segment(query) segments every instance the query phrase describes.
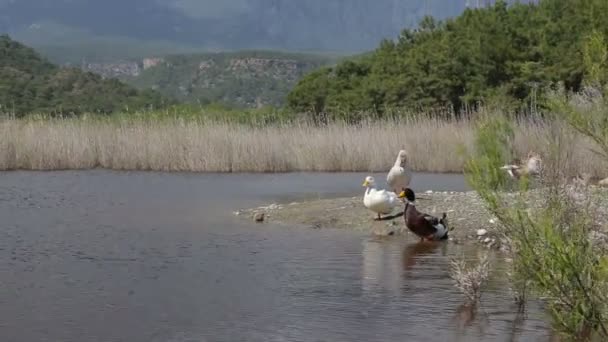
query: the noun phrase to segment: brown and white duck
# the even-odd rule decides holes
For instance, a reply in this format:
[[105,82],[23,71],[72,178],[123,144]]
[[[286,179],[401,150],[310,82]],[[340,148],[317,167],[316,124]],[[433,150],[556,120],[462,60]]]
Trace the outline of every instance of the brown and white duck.
[[444,240],[448,238],[448,229],[447,214],[443,213],[441,218],[436,217],[428,214],[419,212],[416,208],[415,201],[415,194],[413,190],[409,188],[405,188],[399,195],[399,198],[406,198],[406,203],[404,213],[405,224],[407,228],[423,240]]
[[539,154],[530,151],[527,156],[525,165],[518,160],[515,160],[510,164],[505,165],[500,168],[506,170],[510,177],[514,179],[518,179],[524,176],[533,176],[537,177],[540,176],[542,167],[542,160]]

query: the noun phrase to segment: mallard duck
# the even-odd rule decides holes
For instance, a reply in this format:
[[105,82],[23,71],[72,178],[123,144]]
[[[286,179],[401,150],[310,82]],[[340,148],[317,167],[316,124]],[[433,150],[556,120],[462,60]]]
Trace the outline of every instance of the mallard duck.
[[542,160],[539,155],[533,152],[529,152],[525,164],[519,162],[519,160],[516,160],[510,164],[502,166],[501,169],[506,170],[510,176],[514,179],[518,179],[524,176],[540,176],[542,165]]
[[396,159],[393,167],[389,171],[387,178],[387,183],[390,188],[396,193],[402,189],[408,187],[412,177],[411,172],[407,166],[407,152],[404,150],[400,150]]
[[362,184],[366,189],[364,196],[363,202],[366,208],[377,213],[379,221],[381,218],[381,214],[390,214],[400,202],[396,194],[396,193],[384,190],[385,189],[380,190],[376,189],[375,179],[371,176],[367,176]]
[[415,202],[415,194],[413,190],[409,188],[405,188],[401,192],[398,197],[407,199],[404,212],[404,218],[406,227],[423,240],[443,240],[448,238],[448,231],[447,214],[443,213],[441,218],[436,217],[425,213],[421,213],[416,209]]

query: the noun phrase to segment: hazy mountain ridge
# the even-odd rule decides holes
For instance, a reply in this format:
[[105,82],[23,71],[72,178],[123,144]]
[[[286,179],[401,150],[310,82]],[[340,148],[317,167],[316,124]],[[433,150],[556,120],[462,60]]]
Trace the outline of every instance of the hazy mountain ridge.
[[221,2],[185,0],[52,0],[0,0],[0,32],[9,32],[15,37],[35,46],[45,43],[53,46],[52,29],[38,30],[36,25],[45,22],[83,32],[90,37],[100,37],[127,38],[144,42],[162,41],[199,47],[222,49],[278,49],[347,51],[351,52],[373,49],[382,38],[395,37],[403,28],[415,26],[424,15],[428,14],[440,19],[456,15],[463,11],[468,0],[375,0],[313,0],[303,1],[281,0],[225,0]]
[[[375,49],[381,39],[394,37],[405,28],[415,26],[426,13],[441,19],[459,14],[466,6],[467,0],[375,0],[314,0],[302,1],[280,0],[225,0],[221,2],[209,0],[21,0],[0,0],[0,31],[13,32],[16,39],[34,47],[54,63],[74,66],[109,78],[116,77],[140,88],[153,88],[168,96],[184,101],[205,103],[216,102],[239,106],[281,105],[289,91],[306,72],[331,62],[332,58],[310,58],[299,55],[285,56],[278,52],[271,52],[261,57],[241,52],[221,54],[191,54],[212,50],[266,49],[300,51],[330,51],[338,54]],[[165,56],[162,63],[152,68],[145,68],[145,58]]]

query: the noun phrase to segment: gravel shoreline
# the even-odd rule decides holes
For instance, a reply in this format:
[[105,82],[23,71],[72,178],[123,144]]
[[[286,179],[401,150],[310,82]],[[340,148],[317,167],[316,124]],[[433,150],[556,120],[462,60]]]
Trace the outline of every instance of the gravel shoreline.
[[[264,222],[295,225],[316,229],[331,228],[351,230],[384,236],[404,235],[412,239],[419,239],[405,227],[403,213],[404,205],[396,208],[391,215],[386,215],[381,221],[375,220],[375,214],[364,207],[361,196],[319,200],[286,204],[276,204],[237,211],[235,214],[259,222]],[[475,191],[461,192],[428,192],[419,194],[417,201],[418,210],[431,214],[438,215],[446,211],[448,219],[450,241],[458,243],[475,240],[480,241],[498,248],[499,242],[493,233],[496,229],[496,224],[491,215],[486,209],[481,199]]]
[[[239,210],[235,214],[248,219],[253,219],[259,223],[263,222],[294,225],[316,229],[330,228],[341,229],[348,229],[383,236],[395,236],[402,235],[409,239],[418,240],[405,226],[402,214],[405,206],[400,206],[390,215],[379,221],[374,219],[376,215],[365,208],[362,202],[362,196],[326,199],[285,204],[275,204],[254,208]],[[507,243],[499,238],[497,232],[499,224],[486,208],[485,204],[475,191],[457,192],[437,192],[427,191],[418,195],[417,206],[420,211],[435,215],[446,212],[448,217],[450,242],[457,243],[478,243],[490,248],[503,250],[507,247]],[[600,239],[608,246],[608,236],[604,232],[608,218],[608,192],[605,188],[589,187],[589,193],[593,196],[602,196],[593,201],[600,204],[596,210],[598,226],[603,228],[593,233],[593,239]],[[527,200],[533,202],[541,201],[543,197],[542,190],[533,190],[526,194]],[[510,193],[508,197],[515,198],[516,194]]]

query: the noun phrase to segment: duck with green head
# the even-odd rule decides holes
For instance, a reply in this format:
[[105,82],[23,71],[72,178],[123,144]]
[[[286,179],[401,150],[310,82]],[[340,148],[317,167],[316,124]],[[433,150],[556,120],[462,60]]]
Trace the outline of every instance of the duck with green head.
[[404,213],[405,224],[407,228],[423,240],[444,240],[448,238],[448,229],[447,214],[443,213],[441,218],[436,217],[428,214],[419,212],[416,208],[415,201],[416,200],[414,191],[409,188],[404,188],[399,195],[399,198],[406,198],[406,203]]

